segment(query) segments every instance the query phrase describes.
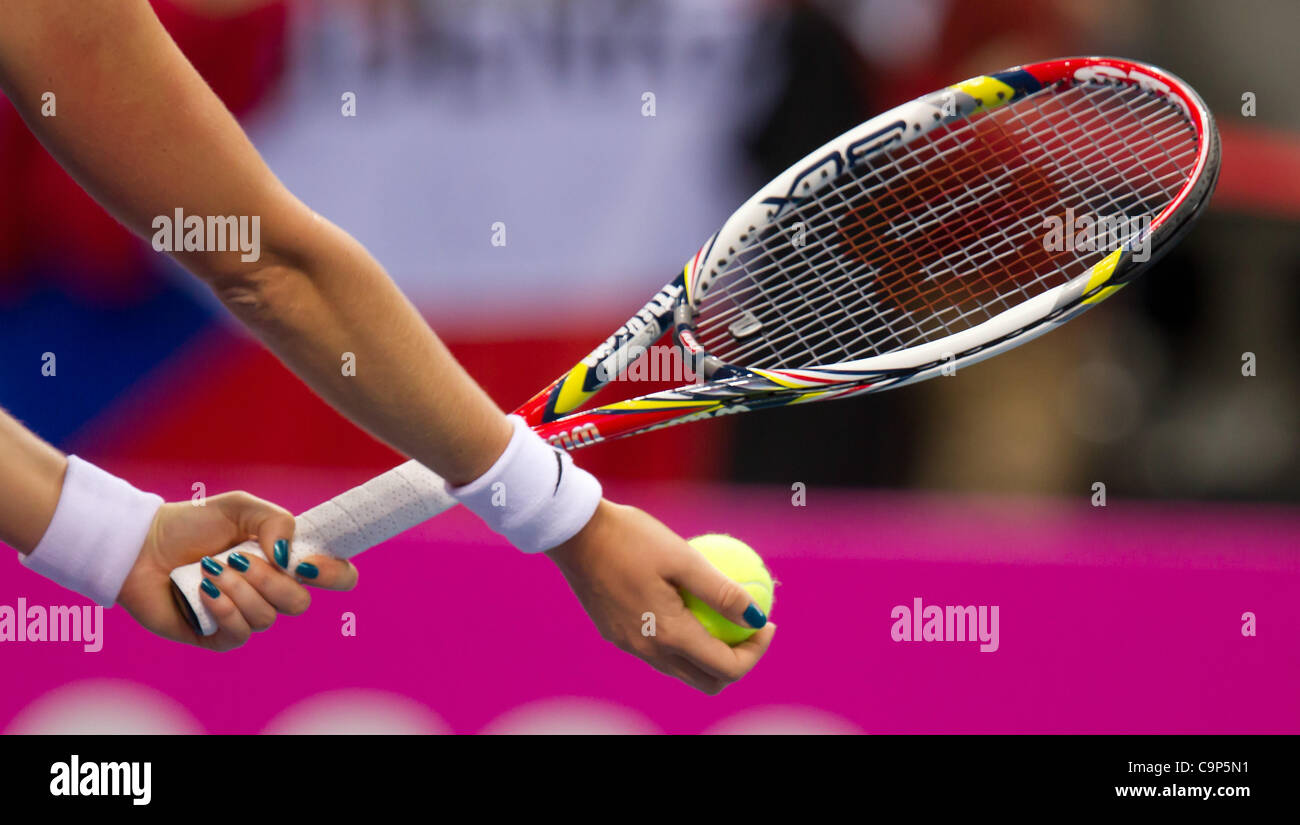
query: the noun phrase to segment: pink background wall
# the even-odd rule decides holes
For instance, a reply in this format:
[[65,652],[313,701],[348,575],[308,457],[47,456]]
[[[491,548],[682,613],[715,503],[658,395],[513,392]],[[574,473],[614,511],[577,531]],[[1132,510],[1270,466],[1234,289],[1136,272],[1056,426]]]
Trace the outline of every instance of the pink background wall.
[[[107,611],[104,650],[87,654],[77,644],[0,644],[0,730],[279,731],[391,730],[468,732],[545,730],[634,731],[780,730],[894,732],[1300,732],[1299,562],[1300,515],[1282,509],[1113,503],[1104,510],[1073,502],[989,501],[810,490],[807,508],[793,508],[783,488],[614,486],[612,496],[650,509],[685,535],[721,530],[747,539],[765,555],[779,583],[773,617],[780,628],[771,652],[752,674],[714,699],[695,693],[602,642],[548,560],[520,557],[463,512],[449,513],[360,558],[361,586],[348,594],[319,593],[308,616],[283,620],[240,650],[220,655],[163,642],[140,630],[121,609]],[[890,610],[919,596],[928,604],[999,605],[1000,650],[981,654],[972,643],[901,643],[891,640]],[[210,491],[241,486],[300,510],[362,478],[226,471],[206,474]],[[0,604],[64,604],[68,595],[14,563],[0,575]],[[187,492],[175,475],[134,468],[131,478],[174,499]],[[1258,615],[1258,637],[1242,637],[1241,616],[1248,610]],[[357,613],[358,636],[340,635],[342,612]]]

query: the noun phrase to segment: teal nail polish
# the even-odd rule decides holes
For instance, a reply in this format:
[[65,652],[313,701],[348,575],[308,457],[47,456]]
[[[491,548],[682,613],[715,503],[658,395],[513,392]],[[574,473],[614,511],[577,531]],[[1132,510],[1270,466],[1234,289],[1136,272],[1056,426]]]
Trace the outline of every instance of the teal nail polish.
[[218,576],[224,571],[222,565],[210,557],[205,556],[201,561],[201,566],[204,572],[214,576]]
[[280,539],[275,542],[274,547],[274,557],[277,564],[281,567],[287,569],[289,554],[289,546],[288,541],[284,539]]
[[295,571],[298,576],[309,579],[315,579],[319,574],[318,568],[314,565],[306,562],[302,562],[297,567]]
[[743,616],[746,622],[753,628],[763,628],[767,622],[765,614],[755,605],[751,603],[744,613]]
[[215,599],[220,596],[220,590],[209,580],[205,578],[200,585],[202,592],[210,598]]
[[233,552],[227,557],[227,561],[231,567],[242,573],[248,570],[250,566],[249,560],[241,554],[237,552]]

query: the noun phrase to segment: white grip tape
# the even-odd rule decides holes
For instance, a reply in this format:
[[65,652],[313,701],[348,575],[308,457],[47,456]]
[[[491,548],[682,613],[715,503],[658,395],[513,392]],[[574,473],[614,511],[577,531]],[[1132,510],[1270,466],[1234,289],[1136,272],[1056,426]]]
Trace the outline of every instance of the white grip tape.
[[[417,462],[410,461],[297,516],[287,569],[291,573],[300,562],[310,556],[321,555],[350,558],[455,506],[457,502],[447,493],[442,478]],[[203,636],[212,635],[218,628],[199,590],[205,576],[198,562],[175,569],[170,578],[193,612]],[[256,542],[250,541],[213,557],[225,566],[232,551],[267,559]]]

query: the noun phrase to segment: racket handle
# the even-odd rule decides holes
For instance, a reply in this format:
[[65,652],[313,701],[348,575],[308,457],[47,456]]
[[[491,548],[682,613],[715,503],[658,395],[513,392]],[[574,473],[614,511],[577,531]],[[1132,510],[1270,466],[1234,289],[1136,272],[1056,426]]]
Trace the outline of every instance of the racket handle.
[[[446,492],[443,479],[418,462],[409,461],[297,516],[287,570],[292,572],[301,560],[314,555],[349,558],[450,509],[458,503]],[[212,635],[218,628],[199,589],[204,577],[198,562],[175,569],[170,576],[178,606],[197,632],[205,636]],[[232,551],[267,559],[255,541],[249,541],[213,557],[224,565]]]

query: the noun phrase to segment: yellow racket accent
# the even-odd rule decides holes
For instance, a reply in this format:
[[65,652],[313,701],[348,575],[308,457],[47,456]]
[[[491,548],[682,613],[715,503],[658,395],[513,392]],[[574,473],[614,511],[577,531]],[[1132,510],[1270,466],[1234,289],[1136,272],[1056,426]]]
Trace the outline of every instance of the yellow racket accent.
[[980,108],[991,108],[1011,101],[1015,94],[1014,88],[1007,84],[991,76],[982,76],[963,81],[949,88],[965,93],[976,99]]
[[751,369],[752,372],[782,387],[792,389],[800,389],[812,386],[821,386],[823,385],[810,382],[801,383],[778,375],[769,371],[758,369]]
[[666,409],[689,408],[707,409],[721,406],[721,402],[709,400],[669,400],[647,399],[633,399],[625,401],[611,403],[600,408],[601,410],[620,411],[650,411]]
[[589,371],[588,367],[584,364],[579,363],[566,377],[558,389],[554,410],[558,414],[566,414],[578,408],[594,395],[596,391],[587,391],[582,388]]
[[[1116,250],[1092,268],[1090,275],[1084,290],[1084,295],[1106,282],[1112,275],[1124,250]],[[1100,290],[1096,294],[1084,299],[1083,303],[1088,304],[1100,303],[1125,285],[1117,284]]]
[[693,282],[691,277],[693,273],[692,264],[696,261],[694,257],[688,259],[683,268],[683,281],[686,300],[689,305],[694,306],[694,302],[692,294]]
[[807,402],[814,401],[833,392],[837,392],[842,391],[843,387],[837,390],[820,390],[799,395],[789,403],[792,405]]

